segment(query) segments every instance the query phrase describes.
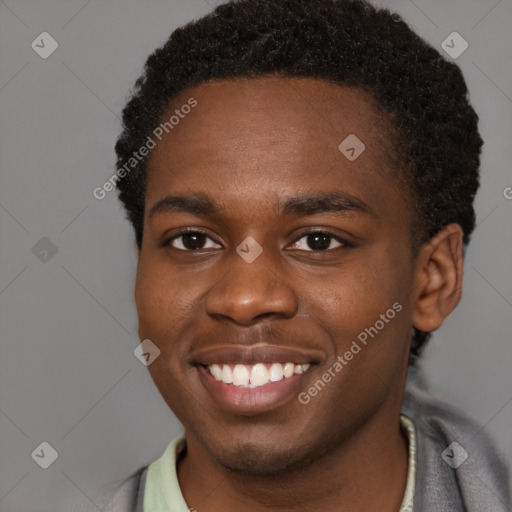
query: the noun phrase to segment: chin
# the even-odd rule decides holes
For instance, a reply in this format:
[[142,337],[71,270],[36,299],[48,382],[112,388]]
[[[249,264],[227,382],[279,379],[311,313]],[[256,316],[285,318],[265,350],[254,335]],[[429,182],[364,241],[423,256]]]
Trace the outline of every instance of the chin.
[[295,446],[290,446],[287,450],[279,449],[275,446],[261,446],[250,443],[241,443],[237,446],[230,445],[230,447],[221,451],[216,447],[215,451],[206,448],[217,463],[231,472],[243,475],[257,476],[261,477],[272,476],[289,473],[294,470],[299,469],[308,465],[316,458],[315,454],[310,454],[299,452]]

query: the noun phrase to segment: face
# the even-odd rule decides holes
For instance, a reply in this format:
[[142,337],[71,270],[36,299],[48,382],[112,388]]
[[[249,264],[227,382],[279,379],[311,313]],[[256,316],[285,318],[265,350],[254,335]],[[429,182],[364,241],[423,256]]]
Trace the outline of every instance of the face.
[[[257,474],[276,473],[305,465],[345,442],[372,418],[388,418],[398,414],[407,367],[412,322],[414,270],[410,234],[411,217],[406,189],[401,185],[397,169],[390,167],[392,151],[387,127],[366,93],[319,80],[266,77],[201,84],[178,97],[165,120],[192,97],[198,104],[161,139],[149,158],[143,242],[139,257],[135,294],[141,340],[150,339],[162,353],[148,368],[162,396],[184,426],[187,436],[221,465],[232,470]],[[355,160],[349,146],[343,154],[338,145],[354,133],[366,147]]]

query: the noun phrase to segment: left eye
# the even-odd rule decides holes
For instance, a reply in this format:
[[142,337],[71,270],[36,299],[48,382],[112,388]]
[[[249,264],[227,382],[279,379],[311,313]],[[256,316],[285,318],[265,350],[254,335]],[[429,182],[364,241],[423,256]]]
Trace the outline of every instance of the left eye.
[[[344,246],[351,246],[348,242],[341,238],[331,233],[317,231],[319,232],[314,232],[306,233],[296,240],[291,248],[309,251],[304,247],[309,247],[311,251],[323,251],[335,249]],[[304,239],[305,239],[305,242],[299,242]],[[333,247],[333,243],[338,244]]]

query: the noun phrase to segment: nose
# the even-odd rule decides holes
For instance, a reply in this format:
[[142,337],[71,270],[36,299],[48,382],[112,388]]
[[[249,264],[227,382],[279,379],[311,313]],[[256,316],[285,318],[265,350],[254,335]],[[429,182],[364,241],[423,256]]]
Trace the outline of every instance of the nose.
[[240,325],[250,326],[265,318],[274,317],[281,319],[291,318],[296,314],[298,306],[296,296],[291,288],[279,274],[278,268],[272,267],[264,251],[254,262],[248,263],[235,253],[230,264],[230,270],[210,290],[206,297],[206,310],[210,316],[228,318]]

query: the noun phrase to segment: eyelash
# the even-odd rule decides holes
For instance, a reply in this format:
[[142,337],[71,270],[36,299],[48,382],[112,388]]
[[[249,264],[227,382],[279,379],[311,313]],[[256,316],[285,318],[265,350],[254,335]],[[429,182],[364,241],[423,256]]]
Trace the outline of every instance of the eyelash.
[[[346,248],[355,248],[355,245],[351,242],[328,230],[324,229],[320,230],[312,230],[301,233],[291,244],[294,244],[306,236],[313,234],[321,234],[329,236]],[[171,246],[172,242],[184,235],[191,234],[201,234],[218,244],[218,242],[211,238],[208,233],[198,228],[189,228],[173,235],[172,237],[163,242],[162,246]],[[330,252],[343,247],[338,247],[333,249],[304,251],[314,253]],[[198,252],[203,249],[191,250],[176,249],[183,252]]]

